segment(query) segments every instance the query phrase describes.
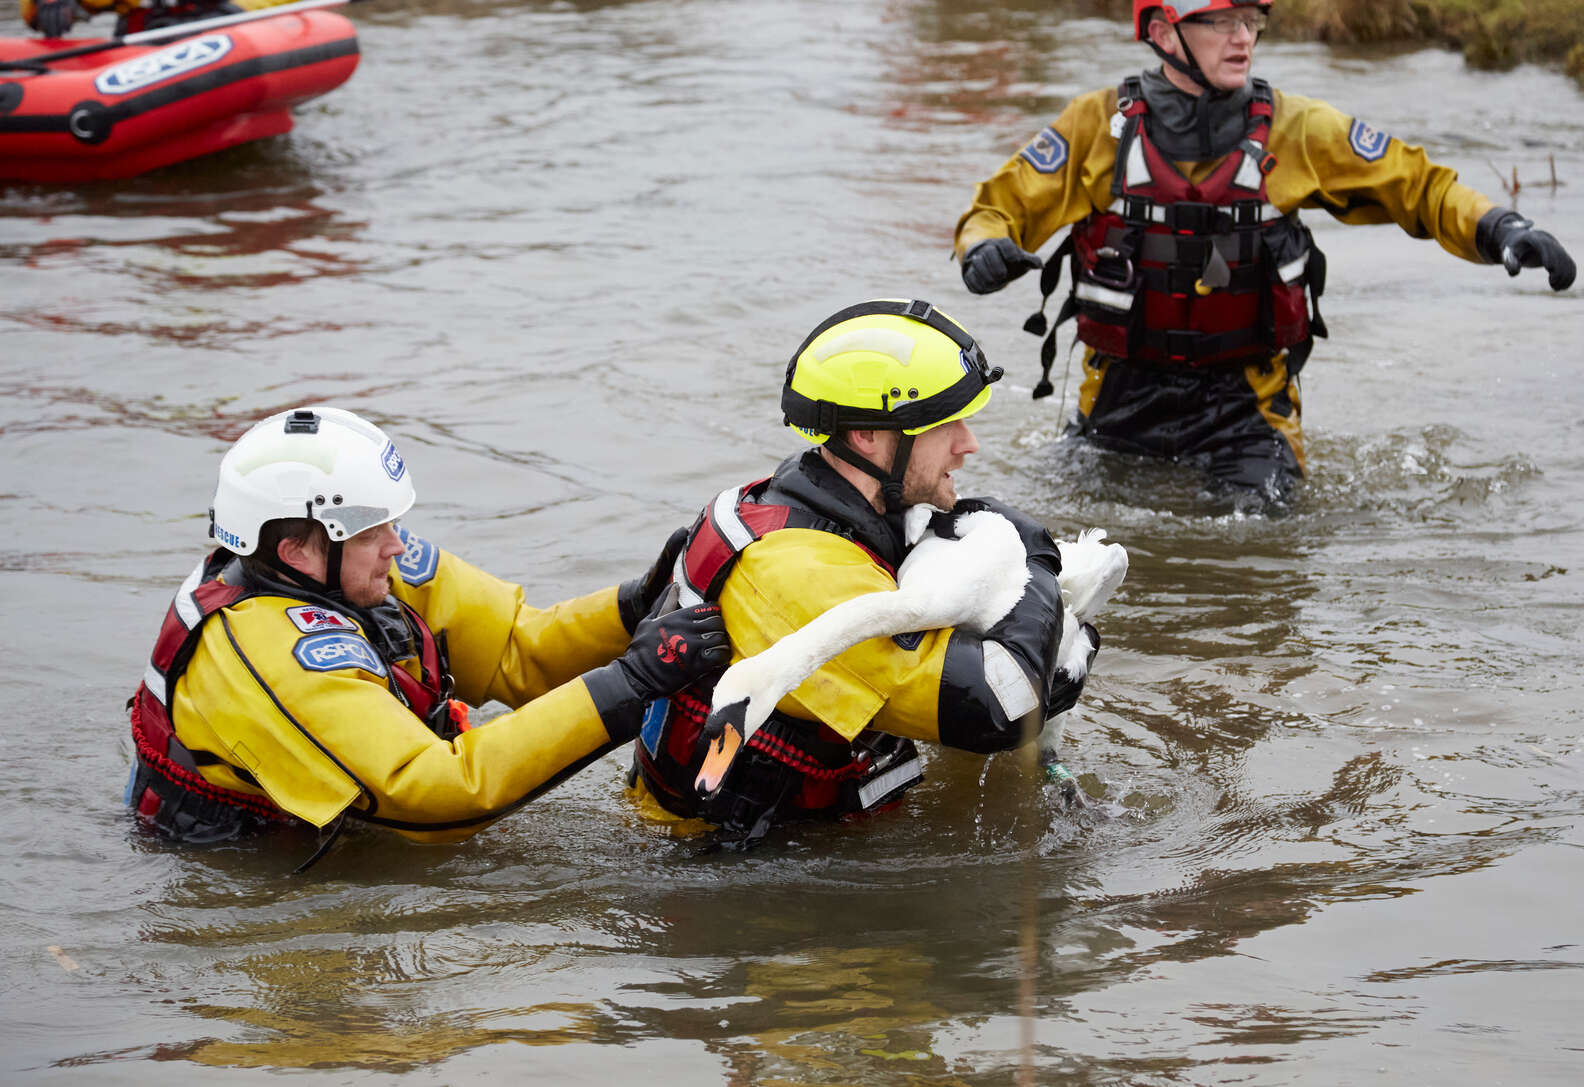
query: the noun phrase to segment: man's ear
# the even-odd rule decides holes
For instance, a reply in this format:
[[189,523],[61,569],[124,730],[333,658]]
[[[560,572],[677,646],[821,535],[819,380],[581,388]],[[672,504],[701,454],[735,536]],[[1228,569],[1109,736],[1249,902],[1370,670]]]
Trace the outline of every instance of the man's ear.
[[277,545],[277,555],[280,561],[293,569],[310,577],[318,578],[323,571],[324,558],[317,546],[318,540],[317,536],[310,536],[306,541],[288,537],[280,540]]
[[888,463],[896,444],[895,432],[887,430],[852,430],[847,432],[847,442],[856,452],[875,463]]
[[1180,59],[1186,59],[1183,55],[1183,44],[1177,31],[1165,18],[1157,14],[1147,23],[1147,33],[1152,42],[1166,52]]

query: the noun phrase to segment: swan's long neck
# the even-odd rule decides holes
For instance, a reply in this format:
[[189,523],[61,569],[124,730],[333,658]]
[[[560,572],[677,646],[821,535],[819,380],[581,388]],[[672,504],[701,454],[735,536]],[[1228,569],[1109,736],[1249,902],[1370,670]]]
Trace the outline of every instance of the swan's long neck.
[[717,708],[747,696],[753,698],[748,721],[750,731],[765,719],[777,703],[832,658],[867,639],[908,632],[914,615],[897,591],[878,591],[841,602],[754,656],[738,662],[725,673],[715,688],[714,703]]

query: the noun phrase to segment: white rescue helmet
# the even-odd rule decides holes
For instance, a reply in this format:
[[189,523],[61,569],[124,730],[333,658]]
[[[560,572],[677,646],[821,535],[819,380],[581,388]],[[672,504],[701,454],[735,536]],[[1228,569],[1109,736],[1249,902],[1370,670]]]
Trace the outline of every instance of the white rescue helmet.
[[410,475],[393,441],[378,427],[347,410],[316,405],[279,413],[259,422],[234,443],[222,460],[210,517],[210,535],[229,550],[242,556],[255,553],[263,524],[282,518],[310,518],[323,524],[331,542],[343,542],[362,531],[395,520],[412,508],[416,496]]

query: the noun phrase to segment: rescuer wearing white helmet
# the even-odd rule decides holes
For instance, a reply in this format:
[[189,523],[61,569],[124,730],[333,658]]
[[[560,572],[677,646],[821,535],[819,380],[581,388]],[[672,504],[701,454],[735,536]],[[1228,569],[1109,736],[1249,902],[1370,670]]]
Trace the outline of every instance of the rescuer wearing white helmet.
[[[1325,328],[1317,305],[1325,283],[1325,261],[1297,212],[1317,208],[1348,224],[1392,223],[1471,262],[1504,264],[1509,274],[1543,266],[1555,291],[1573,283],[1576,264],[1555,237],[1457,181],[1455,172],[1430,160],[1424,152],[1320,101],[1282,93],[1250,75],[1254,51],[1273,4],[1260,0],[1134,0],[1133,30],[1163,62],[1118,86],[1081,95],[978,189],[957,227],[955,244],[965,284],[975,294],[994,292],[1043,262],[1034,251],[1066,226],[1072,229],[1044,268],[1039,288],[1048,301],[1066,268],[1071,286],[1053,324],[1076,317],[1076,337],[1087,345],[1076,414],[1068,432],[1109,450],[1205,463],[1213,481],[1278,505],[1291,499],[1306,470],[1297,375]],[[1024,326],[1044,339],[1038,398],[1054,391],[1049,376],[1057,345],[1043,307]]]
[[[739,655],[752,656],[846,599],[892,590],[905,551],[901,512],[918,503],[962,510],[954,474],[978,448],[968,420],[985,406],[1002,370],[990,367],[977,343],[959,324],[924,301],[876,300],[846,308],[821,323],[792,354],[781,394],[785,422],[816,447],[784,461],[769,479],[723,491],[697,519],[674,574],[681,601],[718,601]],[[841,817],[890,805],[921,778],[915,739],[982,753],[1010,748],[1075,703],[1083,683],[1062,679],[1054,660],[1063,625],[1058,550],[1044,526],[1014,509],[984,498],[963,501],[1002,513],[1016,525],[1028,551],[1029,583],[1018,605],[983,636],[952,627],[865,641],[826,663],[787,697],[738,751],[718,789],[704,797],[694,785],[707,753],[701,739],[716,675],[653,706],[634,748],[633,791],[648,815],[662,820],[702,819],[729,840],[751,844],[785,819]],[[1099,636],[1086,626],[1092,656]]]
[[[177,841],[211,841],[289,823],[333,828],[320,853],[347,817],[386,827],[419,841],[453,841],[470,835],[635,735],[646,703],[670,694],[730,659],[722,618],[710,605],[651,615],[685,535],[675,532],[652,569],[640,578],[541,610],[526,605],[522,588],[501,581],[396,524],[416,501],[412,476],[394,442],[379,428],[347,410],[318,406],[271,415],[244,434],[223,458],[211,513],[211,534],[219,545],[187,576],[165,618],[147,672],[130,705],[136,754],[126,797],[141,819]],[[470,727],[466,707],[495,700],[513,710],[479,727]]]

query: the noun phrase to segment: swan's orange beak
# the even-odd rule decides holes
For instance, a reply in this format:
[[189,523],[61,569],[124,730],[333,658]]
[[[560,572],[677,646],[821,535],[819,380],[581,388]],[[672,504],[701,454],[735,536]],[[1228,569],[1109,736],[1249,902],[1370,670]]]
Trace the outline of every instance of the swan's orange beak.
[[742,735],[734,724],[727,723],[718,739],[707,748],[706,755],[695,781],[696,792],[706,799],[712,797],[719,789],[742,743]]

